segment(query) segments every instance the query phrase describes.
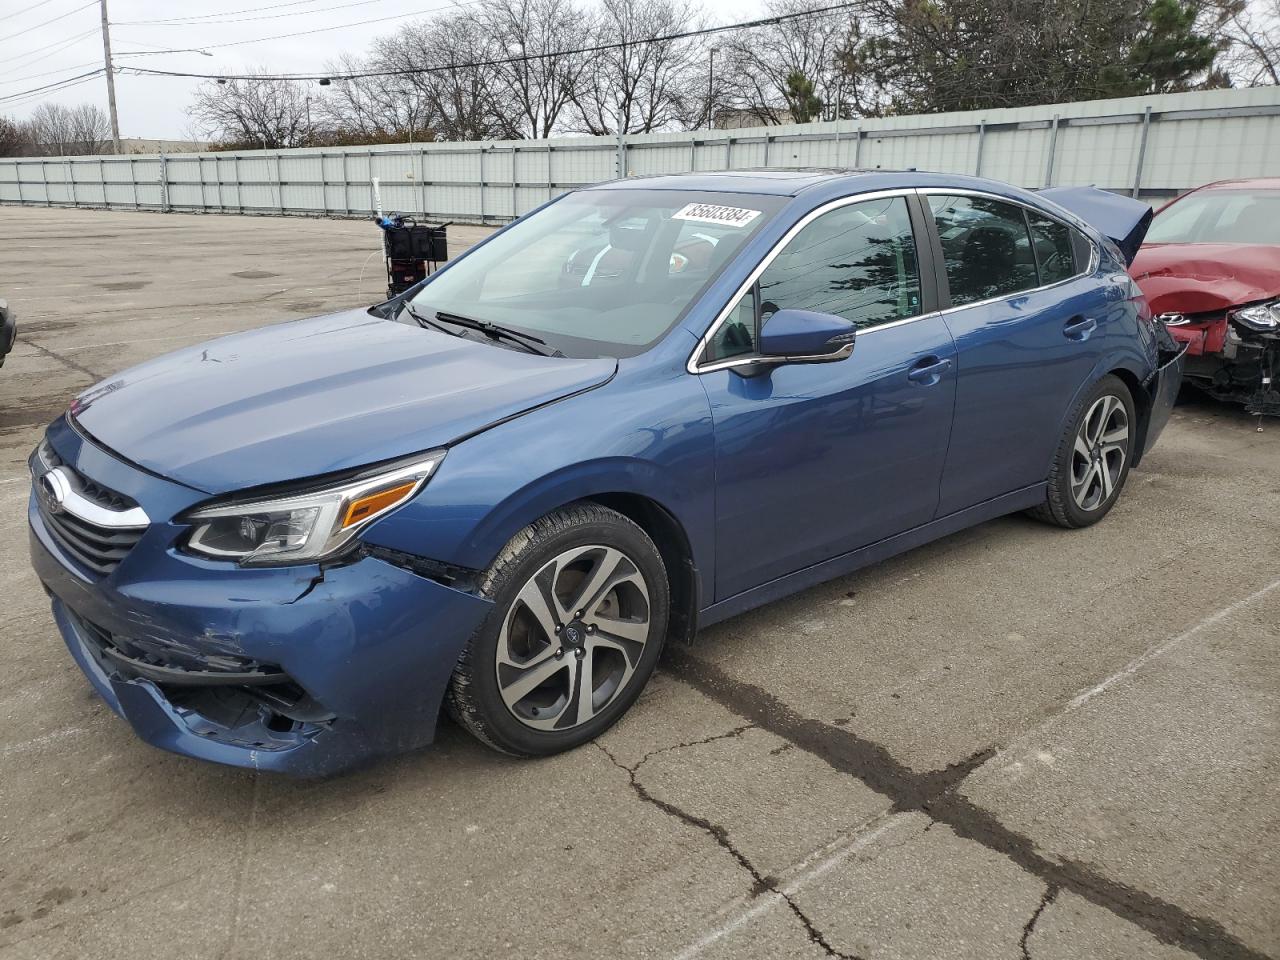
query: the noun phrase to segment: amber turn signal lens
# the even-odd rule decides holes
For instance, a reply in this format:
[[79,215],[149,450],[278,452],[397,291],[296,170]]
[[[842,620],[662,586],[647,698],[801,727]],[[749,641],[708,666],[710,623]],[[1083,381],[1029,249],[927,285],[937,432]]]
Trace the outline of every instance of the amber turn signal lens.
[[397,486],[361,497],[350,504],[342,521],[342,529],[351,526],[396,503],[408,495],[418,485],[415,480]]

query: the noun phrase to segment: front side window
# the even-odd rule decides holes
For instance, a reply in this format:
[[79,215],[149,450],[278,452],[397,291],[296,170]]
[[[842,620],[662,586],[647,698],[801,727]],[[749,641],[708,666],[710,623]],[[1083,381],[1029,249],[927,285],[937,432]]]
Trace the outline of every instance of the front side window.
[[1039,286],[1035,254],[1022,206],[982,197],[962,196],[931,196],[929,200],[943,249],[952,305],[957,306],[1010,295]]
[[625,357],[640,353],[661,339],[742,247],[787,201],[784,197],[677,190],[615,189],[586,190],[571,194],[498,235],[429,280],[412,299],[417,312],[428,317],[440,312],[493,323],[534,335],[570,357]]
[[906,198],[894,197],[853,203],[820,215],[796,234],[767,266],[752,289],[741,297],[710,342],[705,359],[714,361],[755,352],[759,328],[779,309],[797,309],[837,315],[851,321],[861,330],[918,315],[921,310],[921,289],[915,245]]

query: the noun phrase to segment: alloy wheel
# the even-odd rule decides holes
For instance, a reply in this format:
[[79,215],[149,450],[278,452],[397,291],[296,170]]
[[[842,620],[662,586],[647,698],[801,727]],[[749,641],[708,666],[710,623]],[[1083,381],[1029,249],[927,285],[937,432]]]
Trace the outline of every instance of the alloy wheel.
[[1095,511],[1109,500],[1121,479],[1129,447],[1129,417],[1124,403],[1116,396],[1108,394],[1094,401],[1083,419],[1074,441],[1071,470],[1071,493],[1076,504],[1082,511]]
[[507,611],[498,639],[495,663],[499,692],[509,711],[526,726],[543,731],[563,731],[586,723],[615,701],[627,686],[642,655],[650,630],[649,587],[634,560],[618,549],[598,544],[569,549],[544,564],[523,586]]

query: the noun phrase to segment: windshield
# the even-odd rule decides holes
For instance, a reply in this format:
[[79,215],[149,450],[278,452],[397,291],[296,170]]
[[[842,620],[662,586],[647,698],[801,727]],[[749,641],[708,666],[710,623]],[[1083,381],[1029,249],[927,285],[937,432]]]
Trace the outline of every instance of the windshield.
[[661,339],[751,236],[786,202],[783,197],[686,191],[614,189],[581,191],[567,196],[492,239],[428,281],[411,301],[420,315],[451,314],[532,334],[570,357],[624,357],[640,353]]
[[1145,237],[1145,243],[1203,243],[1280,244],[1280,191],[1211,190],[1192,194],[1172,204],[1155,217]]

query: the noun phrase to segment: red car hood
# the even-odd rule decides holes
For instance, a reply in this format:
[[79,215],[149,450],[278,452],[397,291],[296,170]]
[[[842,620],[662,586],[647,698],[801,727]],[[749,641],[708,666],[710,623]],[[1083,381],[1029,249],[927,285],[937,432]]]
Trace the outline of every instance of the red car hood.
[[1221,310],[1232,306],[1280,296],[1280,245],[1204,244],[1154,244],[1143,246],[1130,266],[1130,272],[1142,290],[1155,314],[1176,312],[1190,314]]

